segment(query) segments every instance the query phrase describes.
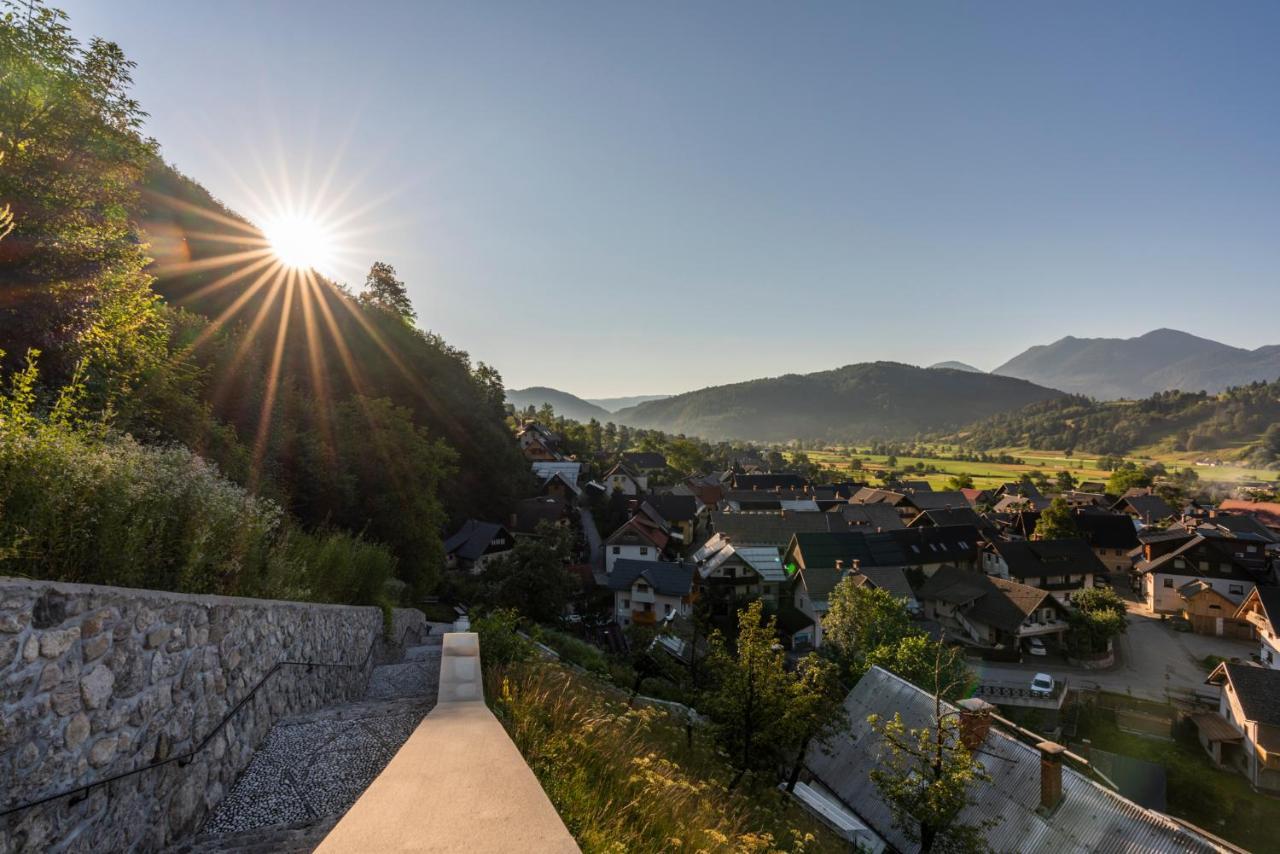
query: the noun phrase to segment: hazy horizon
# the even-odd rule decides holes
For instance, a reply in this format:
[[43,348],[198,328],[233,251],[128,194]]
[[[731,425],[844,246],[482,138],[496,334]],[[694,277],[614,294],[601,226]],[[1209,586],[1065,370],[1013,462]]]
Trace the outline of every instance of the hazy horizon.
[[881,359],[924,365],[955,359],[988,371],[1030,346],[1064,337],[1132,337],[1165,326],[1249,349],[1278,341],[1265,323],[1241,324],[1237,305],[1222,311],[1220,293],[1247,300],[1251,317],[1280,311],[1280,183],[1278,5],[1262,3],[1029,6],[1014,4],[731,4],[600,6],[568,3],[386,4],[368,11],[346,4],[66,2],[74,33],[117,40],[137,64],[135,90],[166,158],[242,214],[288,192],[344,201],[351,258],[339,276],[355,286],[372,260],[389,261],[407,282],[423,325],[501,371],[509,387],[547,386],[594,398],[657,394]]

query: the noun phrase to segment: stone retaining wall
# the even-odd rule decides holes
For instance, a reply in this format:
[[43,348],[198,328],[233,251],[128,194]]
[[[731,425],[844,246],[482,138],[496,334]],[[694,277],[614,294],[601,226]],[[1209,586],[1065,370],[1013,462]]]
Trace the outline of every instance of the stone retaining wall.
[[[282,666],[191,761],[176,761],[93,788],[86,798],[62,798],[0,818],[0,852],[155,850],[194,831],[227,791],[275,720],[361,695],[373,665],[387,656],[382,612],[376,608],[177,594],[142,590],[0,578],[0,811],[183,754],[195,748],[278,662],[301,662]],[[427,630],[422,612],[404,608],[393,613],[392,636],[416,642]]]

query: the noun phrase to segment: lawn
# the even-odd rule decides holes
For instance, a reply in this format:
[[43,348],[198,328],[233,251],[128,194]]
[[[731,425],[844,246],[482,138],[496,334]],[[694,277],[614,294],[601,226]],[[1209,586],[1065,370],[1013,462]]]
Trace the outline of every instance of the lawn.
[[[923,463],[939,472],[920,475],[908,471],[909,478],[927,480],[934,489],[944,488],[952,475],[966,474],[972,477],[976,488],[992,488],[1009,481],[1016,481],[1024,473],[1044,473],[1051,478],[1063,470],[1070,471],[1077,480],[1106,480],[1110,473],[1098,468],[1097,457],[1066,457],[1060,452],[1023,448],[1009,448],[992,451],[994,455],[1005,454],[1022,459],[1023,464],[961,461],[925,456],[896,456],[897,470]],[[1171,472],[1186,467],[1194,468],[1202,481],[1208,482],[1275,481],[1280,472],[1226,465],[1196,466],[1196,459],[1217,456],[1212,452],[1185,453],[1161,452],[1148,449],[1148,453],[1125,457],[1140,465],[1148,465],[1155,462],[1163,463]],[[863,471],[851,471],[849,451],[842,449],[805,452],[813,462],[835,469],[852,478],[879,473],[887,468],[888,456],[858,453],[854,456],[862,461]]]
[[1242,775],[1217,768],[1198,744],[1193,724],[1184,721],[1177,729],[1175,741],[1165,741],[1128,734],[1117,729],[1112,711],[1095,707],[1082,709],[1078,722],[1077,739],[1072,742],[1072,749],[1080,750],[1083,738],[1096,748],[1160,764],[1166,769],[1168,812],[1253,852],[1280,852],[1280,842],[1275,829],[1280,826],[1280,800],[1254,792]]

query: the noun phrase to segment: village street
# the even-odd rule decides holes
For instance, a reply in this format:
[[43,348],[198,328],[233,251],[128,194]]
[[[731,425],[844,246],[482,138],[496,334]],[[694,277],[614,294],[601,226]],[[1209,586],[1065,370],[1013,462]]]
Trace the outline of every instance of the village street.
[[1073,687],[1089,687],[1160,702],[1166,702],[1171,691],[1177,698],[1204,688],[1209,669],[1205,663],[1206,656],[1237,657],[1246,661],[1256,650],[1257,643],[1176,631],[1156,618],[1130,610],[1127,631],[1116,639],[1116,664],[1107,670],[1088,670],[1070,665],[1060,656],[1033,657],[1025,655],[1023,663],[993,663],[973,660],[971,665],[981,680],[1004,681],[1030,680],[1034,673],[1047,672],[1060,680],[1066,678]]

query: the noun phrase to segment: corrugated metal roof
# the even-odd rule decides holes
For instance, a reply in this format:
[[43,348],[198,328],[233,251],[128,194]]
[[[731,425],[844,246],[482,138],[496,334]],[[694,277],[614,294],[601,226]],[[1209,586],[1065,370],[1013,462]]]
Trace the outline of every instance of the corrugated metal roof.
[[[971,823],[994,819],[1000,822],[987,831],[986,843],[997,852],[1105,852],[1109,854],[1136,854],[1140,852],[1219,852],[1227,850],[1183,828],[1167,817],[1146,809],[1105,788],[1066,766],[1063,770],[1063,802],[1046,818],[1037,811],[1040,801],[1040,755],[1036,749],[992,728],[978,756],[991,781],[975,785],[970,794],[975,802],[961,813],[960,822]],[[870,670],[844,700],[852,728],[826,745],[810,748],[805,764],[818,779],[894,847],[909,854],[919,851],[893,823],[890,811],[869,775],[887,748],[866,721],[871,713],[889,717],[898,711],[907,727],[933,726],[933,696],[876,666]]]

